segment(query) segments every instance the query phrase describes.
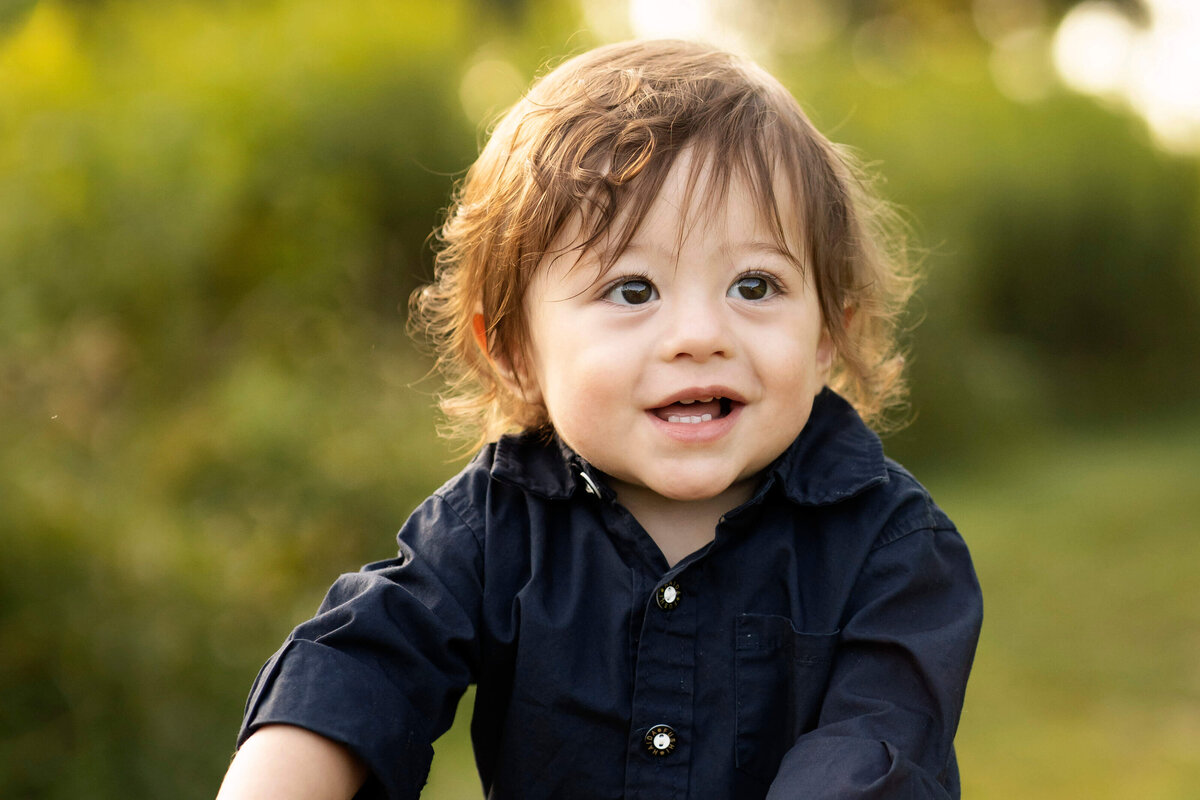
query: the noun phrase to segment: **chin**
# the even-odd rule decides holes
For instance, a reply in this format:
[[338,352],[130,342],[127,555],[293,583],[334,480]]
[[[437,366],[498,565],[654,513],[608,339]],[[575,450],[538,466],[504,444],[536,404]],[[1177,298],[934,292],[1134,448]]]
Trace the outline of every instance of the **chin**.
[[731,483],[725,482],[708,482],[696,484],[688,484],[672,483],[668,485],[651,487],[653,491],[667,499],[680,502],[685,502],[709,500],[719,496],[730,488]]

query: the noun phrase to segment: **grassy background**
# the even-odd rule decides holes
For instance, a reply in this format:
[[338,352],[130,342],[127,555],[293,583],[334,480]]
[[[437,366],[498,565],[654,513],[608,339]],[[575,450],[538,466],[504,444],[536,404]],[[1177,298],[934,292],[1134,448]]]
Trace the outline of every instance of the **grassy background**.
[[930,485],[969,538],[985,594],[985,625],[959,738],[966,797],[1187,798],[1194,794],[1200,775],[1200,597],[1193,571],[1200,558],[1194,476],[1200,465],[1200,421],[1193,420],[1168,429],[1051,436],[1024,444],[1016,452],[968,471],[934,477]]

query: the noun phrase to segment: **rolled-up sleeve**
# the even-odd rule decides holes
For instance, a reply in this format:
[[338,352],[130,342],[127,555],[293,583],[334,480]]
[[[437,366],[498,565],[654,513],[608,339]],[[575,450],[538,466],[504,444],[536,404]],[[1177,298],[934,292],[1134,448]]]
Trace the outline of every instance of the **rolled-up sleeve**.
[[330,589],[315,617],[296,628],[282,647],[262,669],[252,688],[238,740],[239,746],[260,726],[277,723],[299,726],[343,744],[365,762],[372,775],[359,797],[416,798],[426,779],[432,756],[432,741],[450,726],[458,700],[476,672],[482,577],[482,549],[475,531],[437,494],[415,511],[398,535],[400,550],[396,558],[368,565],[360,572],[341,576]]
[[982,597],[966,546],[947,519],[945,525],[904,532],[884,541],[870,553],[858,578],[844,620],[837,653],[817,727],[800,736],[783,759],[767,798],[888,798],[952,798],[960,794],[953,744],[982,619]]

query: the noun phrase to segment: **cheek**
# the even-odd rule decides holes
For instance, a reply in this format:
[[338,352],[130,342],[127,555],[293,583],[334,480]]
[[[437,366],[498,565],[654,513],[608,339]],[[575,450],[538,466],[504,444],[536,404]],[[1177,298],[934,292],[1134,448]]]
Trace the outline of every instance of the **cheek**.
[[790,408],[791,398],[802,396],[814,396],[827,381],[830,368],[832,349],[824,345],[811,330],[793,331],[790,346],[773,349],[768,355],[764,366],[760,364],[759,371],[765,386],[772,392],[773,396],[785,398]]
[[544,402],[552,422],[561,431],[574,429],[587,435],[589,430],[601,430],[630,407],[631,388],[628,382],[628,373],[610,358],[603,358],[592,349],[581,347],[564,354],[563,358],[542,361]]
[[570,408],[574,414],[582,414],[590,417],[599,415],[613,404],[616,393],[615,383],[620,380],[611,368],[591,368],[582,357],[563,360],[548,366],[543,384],[546,402],[553,412],[555,407],[563,409]]

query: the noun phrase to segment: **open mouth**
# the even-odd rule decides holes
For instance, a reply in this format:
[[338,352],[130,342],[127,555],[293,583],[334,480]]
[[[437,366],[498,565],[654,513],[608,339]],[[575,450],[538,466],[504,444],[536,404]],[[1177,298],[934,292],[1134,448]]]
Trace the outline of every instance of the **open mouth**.
[[651,410],[652,413],[660,419],[670,423],[689,424],[698,424],[725,417],[732,413],[737,401],[724,397],[698,397],[700,398],[685,399]]

